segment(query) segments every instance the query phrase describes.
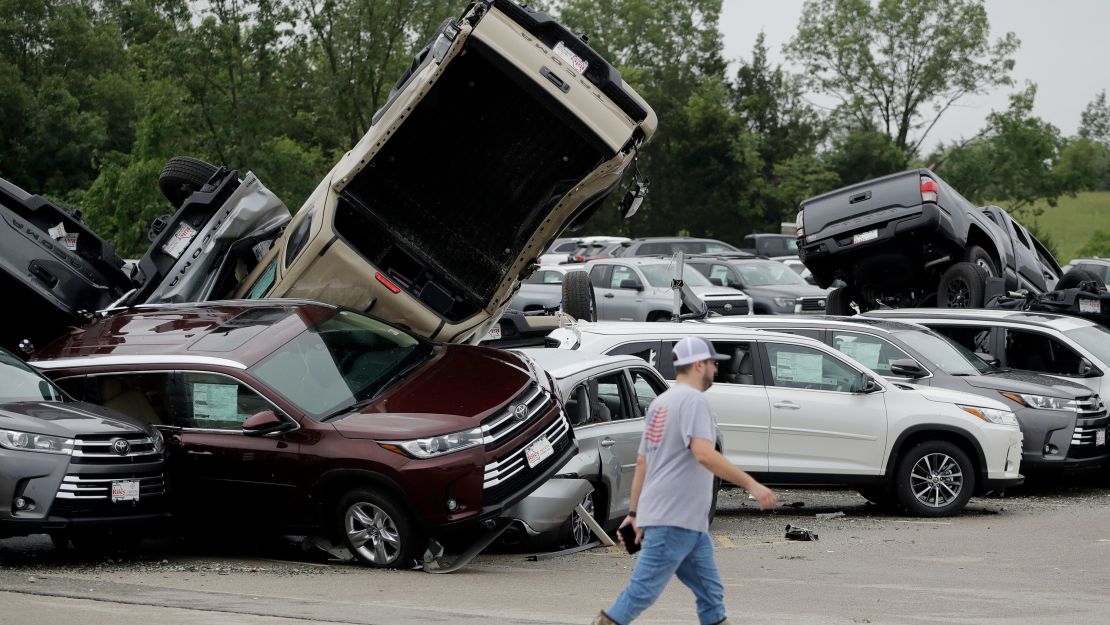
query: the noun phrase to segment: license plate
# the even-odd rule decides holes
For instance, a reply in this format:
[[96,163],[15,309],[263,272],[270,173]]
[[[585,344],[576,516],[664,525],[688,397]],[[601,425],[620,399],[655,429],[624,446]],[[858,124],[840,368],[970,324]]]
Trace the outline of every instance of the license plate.
[[176,259],[180,257],[198,232],[187,223],[181,223],[173,237],[162,246],[164,252]]
[[490,328],[487,332],[483,340],[500,340],[502,337],[502,329],[499,325],[495,325]]
[[588,62],[578,56],[566,46],[563,42],[558,42],[553,50],[558,56],[567,62],[580,74],[584,73],[588,66]]
[[874,229],[866,232],[855,234],[853,237],[853,244],[858,244],[876,239],[877,239],[878,235],[878,230]]
[[545,459],[553,455],[554,451],[552,446],[546,436],[542,436],[525,449],[526,461],[530,467],[535,467]]
[[1106,443],[1106,436],[1107,432],[1104,428],[1096,431],[1095,442],[1096,446],[1104,446]]
[[1079,304],[1079,311],[1082,313],[1101,313],[1101,301],[1096,299],[1080,298],[1078,302]]
[[111,485],[111,502],[130,501],[138,501],[140,494],[140,485],[139,481],[130,480],[126,481],[113,481]]

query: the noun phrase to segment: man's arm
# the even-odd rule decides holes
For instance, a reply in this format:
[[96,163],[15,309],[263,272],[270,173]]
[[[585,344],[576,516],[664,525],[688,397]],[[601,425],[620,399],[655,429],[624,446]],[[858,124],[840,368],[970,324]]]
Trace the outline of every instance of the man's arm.
[[690,448],[697,461],[722,480],[735,484],[743,488],[755,497],[762,510],[775,507],[777,496],[769,489],[758,482],[747,473],[736,466],[716,450],[712,441],[701,438],[690,438]]

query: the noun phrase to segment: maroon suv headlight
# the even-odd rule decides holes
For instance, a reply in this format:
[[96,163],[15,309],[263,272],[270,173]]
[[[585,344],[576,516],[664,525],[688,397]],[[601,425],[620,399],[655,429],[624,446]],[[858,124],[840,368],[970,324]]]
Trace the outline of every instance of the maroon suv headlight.
[[379,445],[388,450],[415,458],[425,459],[441,456],[484,444],[484,433],[481,426],[473,429],[437,436],[407,440],[391,441],[379,441]]

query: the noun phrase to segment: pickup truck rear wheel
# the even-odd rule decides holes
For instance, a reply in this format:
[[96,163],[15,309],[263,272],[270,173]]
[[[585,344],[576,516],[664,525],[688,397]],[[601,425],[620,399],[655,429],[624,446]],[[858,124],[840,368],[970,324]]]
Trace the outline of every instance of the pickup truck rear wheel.
[[172,158],[167,162],[159,176],[158,183],[163,194],[175,208],[179,208],[190,195],[204,186],[220,168],[200,159],[186,156],[177,156]]
[[588,273],[584,271],[570,271],[564,275],[562,285],[562,296],[561,305],[562,311],[578,320],[592,322],[597,320],[597,311],[594,290]]
[[940,280],[937,293],[937,306],[943,308],[979,308],[983,307],[986,282],[989,273],[982,267],[970,262],[961,262],[953,265],[946,270]]
[[406,569],[412,566],[423,543],[416,526],[407,512],[390,498],[373,490],[357,488],[348,492],[339,499],[335,510],[334,521],[337,533],[343,542],[360,563],[375,568],[395,568]]
[[948,516],[959,512],[971,497],[975,487],[975,477],[973,465],[964,451],[950,441],[934,440],[919,443],[903,455],[896,472],[895,492],[903,506],[912,514],[928,517]]

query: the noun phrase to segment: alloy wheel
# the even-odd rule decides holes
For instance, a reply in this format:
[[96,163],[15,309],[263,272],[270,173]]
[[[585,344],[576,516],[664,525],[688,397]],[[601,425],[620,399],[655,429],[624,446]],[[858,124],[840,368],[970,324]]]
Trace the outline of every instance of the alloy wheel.
[[368,560],[378,565],[386,565],[395,562],[401,553],[401,535],[394,520],[384,511],[376,505],[364,501],[350,506],[345,515],[344,524],[351,547]]
[[950,281],[947,286],[945,294],[946,303],[948,308],[969,308],[971,299],[971,288],[967,281],[961,278],[957,278]]
[[921,457],[914,465],[910,475],[910,486],[914,496],[923,505],[933,508],[943,508],[958,498],[964,486],[964,477],[960,465],[953,457],[943,453],[930,453]]
[[[576,510],[571,514],[571,537],[575,545],[579,546],[587,544],[590,540],[592,536],[592,531]],[[592,493],[586,495],[581,504],[583,509],[593,518],[595,514],[595,508]]]

